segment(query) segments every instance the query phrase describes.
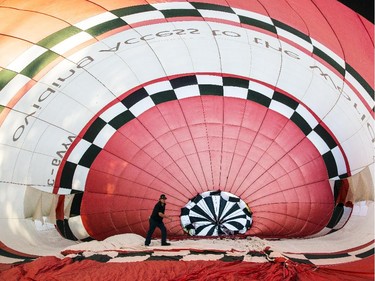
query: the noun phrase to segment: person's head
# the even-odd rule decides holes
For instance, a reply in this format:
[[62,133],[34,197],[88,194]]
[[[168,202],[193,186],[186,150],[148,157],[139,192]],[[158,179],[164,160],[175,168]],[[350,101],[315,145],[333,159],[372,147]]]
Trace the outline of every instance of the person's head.
[[167,199],[165,195],[163,194],[161,194],[159,200],[160,201],[164,203],[165,203],[166,198]]

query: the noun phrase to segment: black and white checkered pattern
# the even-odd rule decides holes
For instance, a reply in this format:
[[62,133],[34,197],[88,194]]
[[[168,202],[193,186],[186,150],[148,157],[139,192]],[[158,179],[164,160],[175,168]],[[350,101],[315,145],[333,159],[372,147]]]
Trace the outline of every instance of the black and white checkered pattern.
[[374,247],[373,243],[368,245],[364,245],[360,249],[354,250],[350,250],[338,252],[324,253],[300,253],[296,254],[288,253],[283,253],[283,256],[291,260],[299,263],[319,265],[334,264],[346,263],[351,262],[358,261],[364,258],[370,257],[370,256],[374,255]]
[[319,266],[322,265],[332,265],[358,261],[374,254],[374,248],[372,244],[370,245],[364,245],[359,250],[316,254],[312,253],[275,253],[272,249],[268,247],[262,251],[251,251],[237,252],[220,250],[174,249],[165,251],[156,249],[141,251],[111,251],[110,253],[102,252],[91,252],[87,253],[80,251],[73,252],[69,251],[63,254],[77,260],[92,259],[104,262],[110,261],[115,262],[143,261],[160,260],[186,261],[193,260],[200,260],[202,261],[213,260],[229,262],[237,261],[244,262],[273,262],[278,257],[283,257],[294,262]]
[[[72,151],[63,168],[59,193],[71,192],[71,193],[84,191],[86,177],[92,163],[110,138],[119,128],[154,106],[161,103],[195,96],[210,95],[239,98],[255,102],[267,107],[289,118],[302,130],[315,146],[319,148],[327,167],[330,178],[337,178],[346,177],[347,171],[342,171],[337,167],[346,167],[343,163],[344,158],[337,144],[331,135],[307,109],[296,100],[276,91],[268,91],[260,92],[258,83],[243,78],[214,75],[201,75],[197,74],[177,77],[171,80],[159,81],[137,89],[128,94],[117,103],[100,114],[85,131],[82,137]],[[76,187],[74,183],[80,183]]]
[[[374,91],[368,83],[349,65],[340,57],[316,40],[290,26],[270,17],[246,10],[213,4],[197,2],[171,2],[167,3],[158,3],[128,7],[105,12],[84,20],[70,27],[59,31],[42,40],[28,50],[15,61],[8,65],[4,70],[0,71],[0,78],[4,76],[3,85],[0,91],[8,85],[13,87],[17,81],[17,87],[20,88],[32,79],[40,69],[33,66],[34,61],[39,61],[43,58],[52,60],[74,48],[79,44],[86,42],[99,35],[119,27],[131,26],[145,21],[176,18],[181,17],[195,17],[207,20],[213,19],[226,20],[235,24],[240,24],[246,27],[254,27],[259,28],[295,42],[308,51],[316,55],[330,65],[345,77],[350,82],[355,84],[369,95],[365,98],[368,103],[373,109]],[[69,40],[74,36],[74,40]]]

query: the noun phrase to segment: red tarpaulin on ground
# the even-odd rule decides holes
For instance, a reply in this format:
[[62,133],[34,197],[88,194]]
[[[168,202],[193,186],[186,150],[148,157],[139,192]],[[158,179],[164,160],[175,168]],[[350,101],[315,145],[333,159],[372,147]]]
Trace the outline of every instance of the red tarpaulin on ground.
[[313,281],[339,281],[374,280],[374,260],[372,255],[369,259],[363,259],[357,263],[346,264],[321,267],[313,265],[293,263],[280,258],[274,262],[262,263],[240,262],[206,261],[154,261],[115,263],[103,263],[92,260],[75,261],[71,258],[59,259],[55,257],[42,257],[32,262],[16,266],[0,273],[0,280],[4,281],[21,280],[55,281],[60,280],[78,280],[82,281],[93,280],[171,280],[177,281],[190,280],[228,280],[239,281],[243,280],[286,281],[298,280]]

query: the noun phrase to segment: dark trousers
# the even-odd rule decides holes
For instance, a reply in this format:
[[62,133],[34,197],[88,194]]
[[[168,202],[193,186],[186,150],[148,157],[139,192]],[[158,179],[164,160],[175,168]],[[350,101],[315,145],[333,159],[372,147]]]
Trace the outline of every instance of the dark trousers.
[[162,244],[165,243],[166,243],[167,237],[166,228],[163,222],[162,221],[160,222],[153,220],[155,219],[150,218],[149,221],[150,226],[146,237],[145,244],[148,245],[150,244],[152,235],[156,228],[157,226],[161,231],[162,236],[161,240]]

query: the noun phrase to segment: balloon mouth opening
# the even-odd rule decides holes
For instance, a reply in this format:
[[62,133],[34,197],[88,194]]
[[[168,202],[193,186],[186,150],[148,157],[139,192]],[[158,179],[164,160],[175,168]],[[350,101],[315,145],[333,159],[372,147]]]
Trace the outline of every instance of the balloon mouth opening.
[[189,200],[189,201],[181,210],[181,224],[184,231],[192,236],[227,236],[246,233],[250,228],[252,224],[252,212],[246,203],[237,196],[228,192],[218,190],[216,191],[208,191],[201,193]]

